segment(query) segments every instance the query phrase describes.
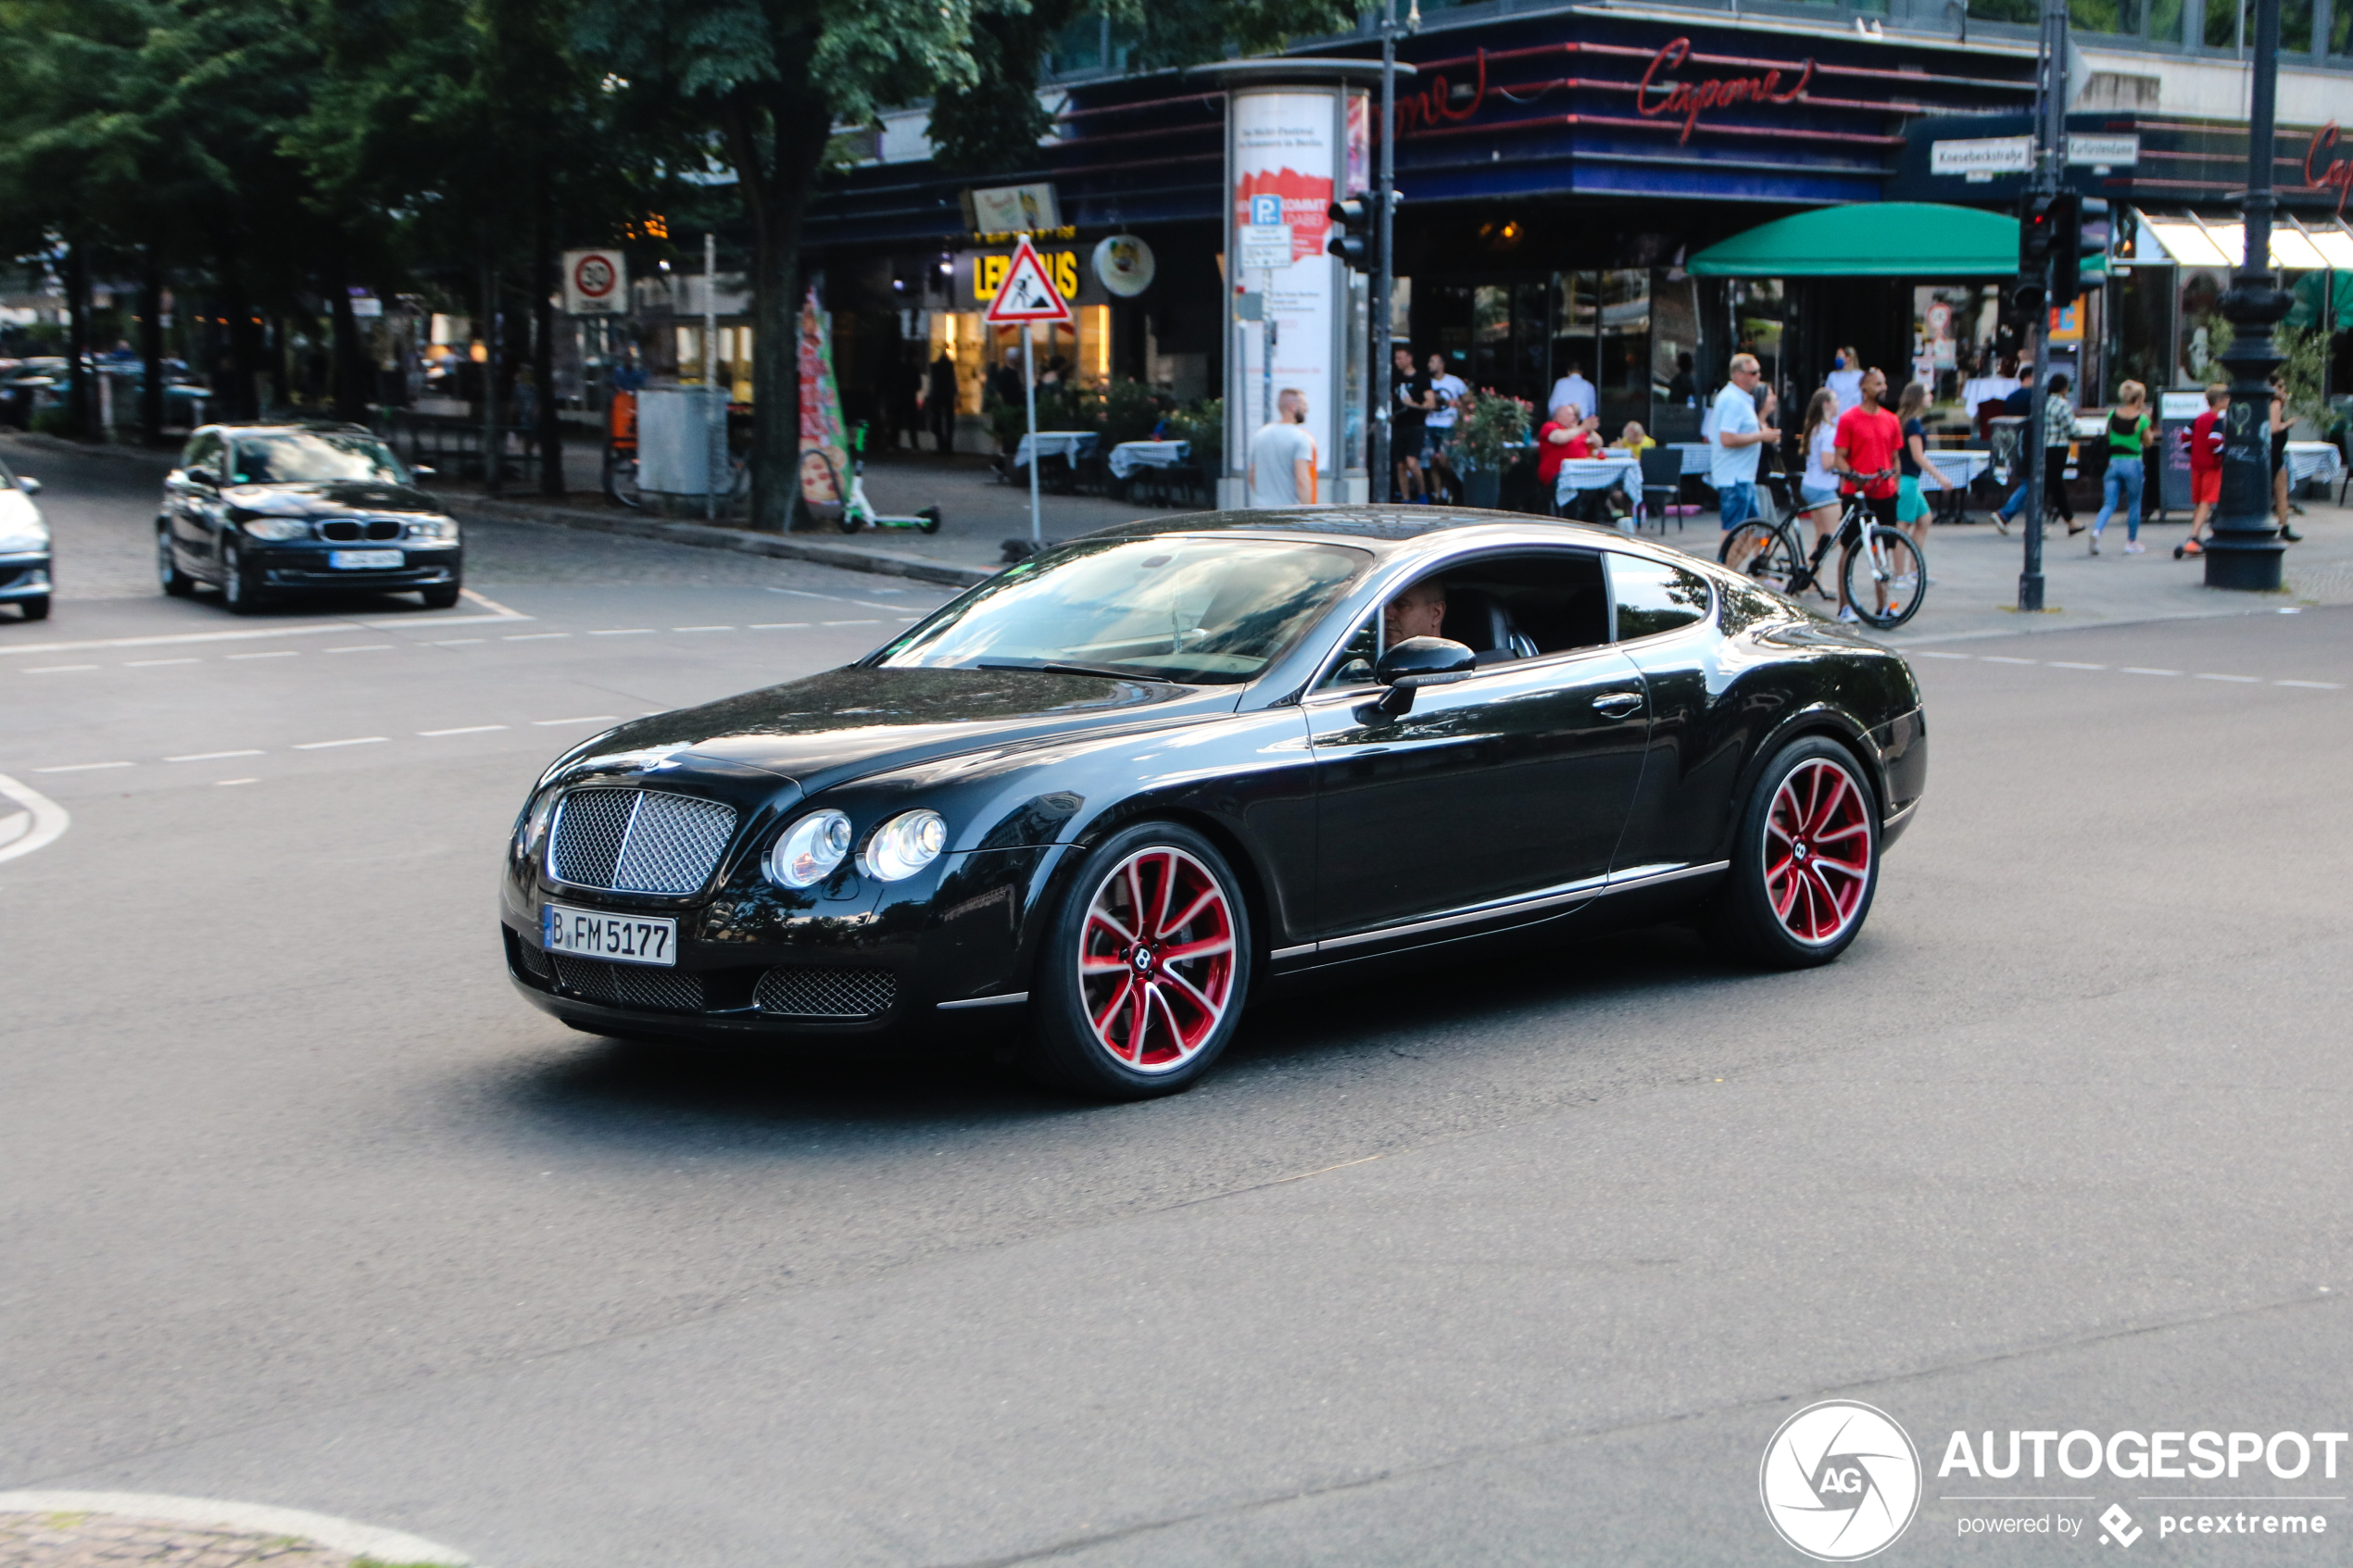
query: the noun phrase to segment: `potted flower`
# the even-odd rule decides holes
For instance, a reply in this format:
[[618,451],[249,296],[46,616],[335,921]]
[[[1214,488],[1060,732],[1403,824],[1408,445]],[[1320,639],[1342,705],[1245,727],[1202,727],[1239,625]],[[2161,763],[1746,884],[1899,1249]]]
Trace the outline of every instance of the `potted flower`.
[[1473,507],[1491,508],[1498,505],[1505,468],[1527,447],[1532,427],[1530,403],[1482,387],[1461,399],[1452,445],[1453,465],[1463,477],[1466,501]]

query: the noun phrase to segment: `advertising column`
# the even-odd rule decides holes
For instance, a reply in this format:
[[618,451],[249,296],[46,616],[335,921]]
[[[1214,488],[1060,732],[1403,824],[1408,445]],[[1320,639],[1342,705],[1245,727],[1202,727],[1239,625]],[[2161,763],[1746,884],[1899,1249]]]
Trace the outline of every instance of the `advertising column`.
[[[1365,159],[1352,156],[1350,104],[1364,95],[1337,82],[1327,85],[1234,85],[1228,110],[1227,279],[1228,293],[1226,469],[1218,488],[1221,507],[1247,506],[1250,446],[1258,431],[1274,420],[1284,391],[1301,394],[1316,449],[1317,502],[1364,500],[1362,377],[1351,373],[1349,277],[1342,262],[1326,253],[1330,205],[1344,190],[1358,189]],[[1361,107],[1353,129],[1363,133]]]

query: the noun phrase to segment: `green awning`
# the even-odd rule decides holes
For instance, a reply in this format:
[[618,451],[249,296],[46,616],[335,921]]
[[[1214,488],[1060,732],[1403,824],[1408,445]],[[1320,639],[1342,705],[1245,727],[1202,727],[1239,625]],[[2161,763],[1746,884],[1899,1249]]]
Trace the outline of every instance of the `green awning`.
[[1880,276],[1938,278],[2014,276],[2018,270],[2019,226],[2016,218],[1969,207],[1933,203],[1856,203],[1818,209],[1767,223],[1704,249],[1685,261],[1686,271],[1700,276],[1769,277]]

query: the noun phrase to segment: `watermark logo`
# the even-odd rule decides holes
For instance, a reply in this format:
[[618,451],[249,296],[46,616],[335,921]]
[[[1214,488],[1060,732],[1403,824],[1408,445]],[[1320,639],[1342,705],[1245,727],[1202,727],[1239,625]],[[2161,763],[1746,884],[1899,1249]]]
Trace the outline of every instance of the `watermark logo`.
[[2132,1517],[2120,1504],[2111,1504],[2099,1517],[2099,1523],[2108,1533],[2100,1537],[2102,1545],[2111,1541],[2128,1549],[2145,1532],[2134,1524]]
[[1790,1546],[1817,1561],[1844,1562],[1870,1557],[1899,1538],[1914,1519],[1920,1499],[1922,1471],[1916,1449],[1901,1427],[1877,1408],[1853,1401],[1831,1400],[1806,1407],[1785,1421],[1768,1443],[1760,1470],[1760,1492],[1768,1521]]

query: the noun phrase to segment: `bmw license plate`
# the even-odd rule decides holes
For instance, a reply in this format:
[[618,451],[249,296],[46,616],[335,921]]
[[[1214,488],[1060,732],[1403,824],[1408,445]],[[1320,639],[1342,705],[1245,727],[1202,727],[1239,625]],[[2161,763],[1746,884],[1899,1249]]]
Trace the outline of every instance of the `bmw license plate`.
[[547,904],[542,912],[542,947],[548,952],[627,963],[675,967],[675,918],[628,916]]
[[361,570],[399,569],[406,563],[403,552],[397,549],[338,550],[330,552],[330,567],[338,570]]

